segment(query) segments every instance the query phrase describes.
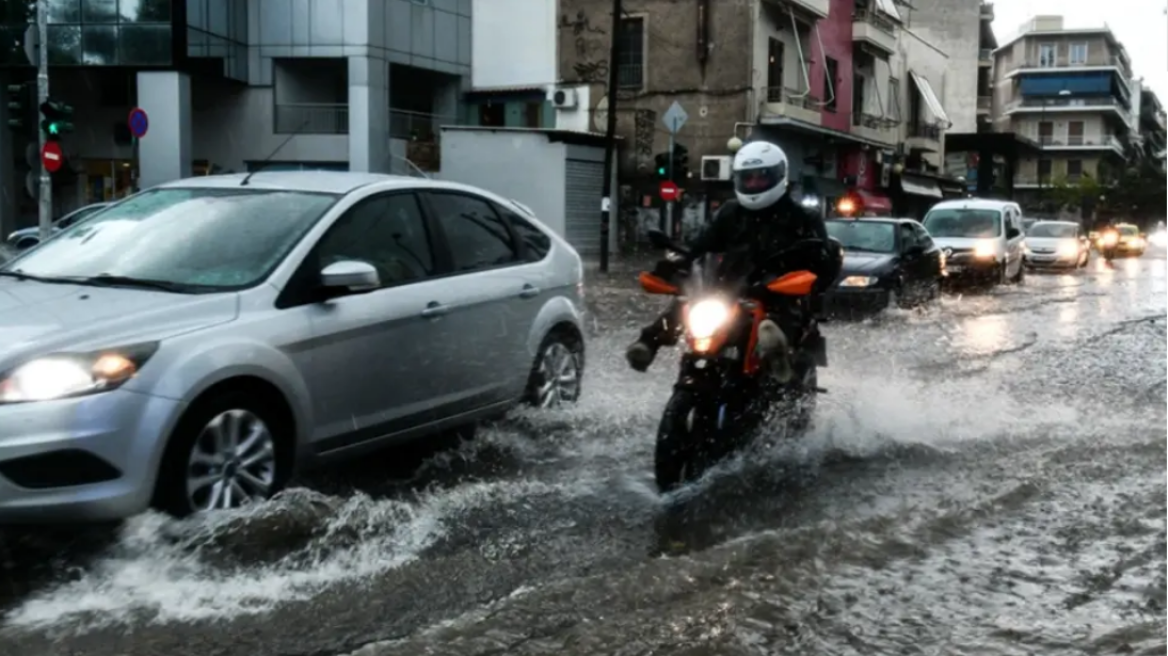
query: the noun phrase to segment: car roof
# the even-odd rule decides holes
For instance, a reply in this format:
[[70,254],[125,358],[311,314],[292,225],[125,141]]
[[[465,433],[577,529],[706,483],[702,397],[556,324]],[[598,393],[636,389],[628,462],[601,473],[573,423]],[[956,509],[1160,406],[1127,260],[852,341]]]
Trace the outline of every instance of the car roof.
[[1075,226],[1080,226],[1077,222],[1061,220],[1050,220],[1038,219],[1034,225],[1043,224],[1055,224]]
[[[314,192],[319,193],[346,194],[365,186],[378,183],[398,183],[402,186],[415,185],[428,181],[420,178],[372,173],[325,171],[262,171],[252,173],[247,186],[258,189]],[[239,187],[248,173],[219,175],[190,177],[165,183],[158,186],[162,188],[224,188]]]
[[1009,207],[1014,208],[1018,208],[1017,202],[992,199],[966,198],[968,199],[955,199],[942,201],[932,206],[929,210],[940,209],[949,209],[1000,210]]
[[827,221],[846,222],[854,222],[891,223],[917,222],[914,219],[902,217],[874,217],[864,216],[862,217],[830,217]]

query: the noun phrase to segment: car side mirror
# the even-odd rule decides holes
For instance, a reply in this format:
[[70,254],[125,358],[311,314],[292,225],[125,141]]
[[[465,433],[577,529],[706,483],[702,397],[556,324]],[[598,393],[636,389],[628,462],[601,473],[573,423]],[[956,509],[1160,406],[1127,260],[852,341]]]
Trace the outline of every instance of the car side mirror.
[[375,267],[365,262],[353,260],[342,260],[331,264],[323,268],[320,273],[320,283],[323,288],[335,293],[370,291],[379,287],[380,283],[379,275]]

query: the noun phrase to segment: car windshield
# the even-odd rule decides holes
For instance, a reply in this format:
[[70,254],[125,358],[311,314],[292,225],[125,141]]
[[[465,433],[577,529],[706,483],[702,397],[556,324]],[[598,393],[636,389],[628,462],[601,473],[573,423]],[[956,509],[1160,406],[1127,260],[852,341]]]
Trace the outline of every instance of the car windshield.
[[1126,225],[1119,227],[1119,233],[1124,236],[1134,236],[1138,235],[1138,228],[1134,226]]
[[44,279],[84,280],[101,277],[152,281],[195,290],[220,290],[244,288],[260,282],[284,258],[289,250],[336,201],[337,195],[286,191],[255,190],[244,188],[169,188],[145,191],[63,231],[36,248],[0,267],[0,272],[18,273]]
[[1000,236],[1002,219],[1000,210],[950,209],[939,209],[930,211],[923,222],[930,235],[935,238],[981,238]]
[[66,215],[58,220],[55,225],[58,229],[64,229],[108,206],[102,203],[101,205],[92,205],[81,208],[71,213]]
[[1077,234],[1077,226],[1057,223],[1038,223],[1033,226],[1028,234],[1032,237],[1043,238],[1075,238]]
[[845,251],[855,251],[885,253],[895,253],[895,227],[892,223],[849,220],[830,220],[826,222],[829,236],[839,241]]

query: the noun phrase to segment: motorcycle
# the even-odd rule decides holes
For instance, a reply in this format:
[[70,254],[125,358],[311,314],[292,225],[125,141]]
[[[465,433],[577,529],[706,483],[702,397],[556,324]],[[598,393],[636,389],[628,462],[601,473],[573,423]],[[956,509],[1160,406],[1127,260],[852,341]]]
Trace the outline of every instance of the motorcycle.
[[1099,247],[1100,253],[1107,263],[1111,263],[1116,255],[1119,239],[1118,231],[1113,230],[1108,230],[1101,235],[1099,241]]
[[[662,494],[701,477],[708,469],[741,447],[767,419],[775,419],[767,423],[792,436],[807,430],[814,412],[816,395],[826,391],[818,386],[818,368],[827,366],[826,345],[808,299],[817,277],[811,271],[782,267],[781,262],[804,248],[822,248],[819,240],[805,240],[785,250],[768,269],[786,272],[755,277],[752,264],[737,254],[708,255],[691,262],[689,273],[670,277],[656,272],[642,272],[638,280],[646,293],[679,297],[685,346],[675,387],[660,419],[655,448],[655,477]],[[787,380],[779,380],[770,364],[774,346],[780,339],[773,331],[785,327],[790,339],[792,374]],[[667,251],[667,260],[675,262],[691,258],[687,249],[656,230],[649,232],[652,244]]]

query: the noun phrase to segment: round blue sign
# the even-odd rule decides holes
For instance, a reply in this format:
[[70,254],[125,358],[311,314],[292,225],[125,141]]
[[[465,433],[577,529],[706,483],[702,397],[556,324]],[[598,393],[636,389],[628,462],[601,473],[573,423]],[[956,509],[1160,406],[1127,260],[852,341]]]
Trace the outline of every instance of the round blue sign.
[[128,125],[132,134],[137,138],[143,137],[147,132],[149,125],[148,117],[145,111],[140,108],[135,108],[129,113]]

